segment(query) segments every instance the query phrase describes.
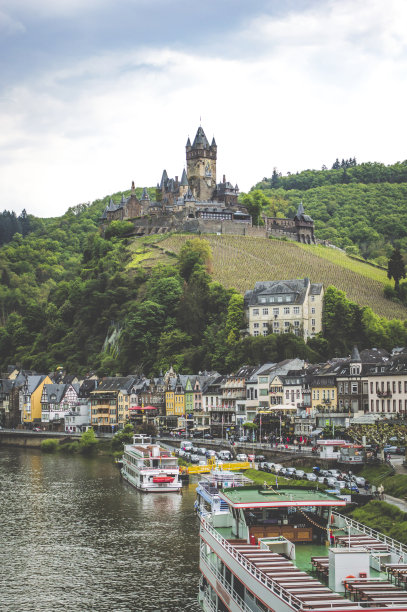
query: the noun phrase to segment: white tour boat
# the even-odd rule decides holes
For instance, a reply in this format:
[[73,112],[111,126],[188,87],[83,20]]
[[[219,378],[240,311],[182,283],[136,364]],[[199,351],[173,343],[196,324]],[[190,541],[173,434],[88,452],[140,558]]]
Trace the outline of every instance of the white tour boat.
[[121,472],[124,479],[141,491],[162,493],[165,492],[179,492],[182,486],[179,476],[179,468],[177,462],[177,458],[172,455],[170,450],[165,449],[154,443],[149,436],[139,435],[133,436],[133,443],[124,447],[123,466]]
[[[346,501],[322,491],[285,486],[278,489],[265,484],[263,487],[247,486],[218,489],[206,501],[211,511],[200,511],[200,564],[201,578],[198,600],[204,612],[350,612],[354,610],[361,612],[407,611],[407,546],[337,512],[337,507],[344,506]],[[212,502],[214,496],[223,502],[223,508]]]

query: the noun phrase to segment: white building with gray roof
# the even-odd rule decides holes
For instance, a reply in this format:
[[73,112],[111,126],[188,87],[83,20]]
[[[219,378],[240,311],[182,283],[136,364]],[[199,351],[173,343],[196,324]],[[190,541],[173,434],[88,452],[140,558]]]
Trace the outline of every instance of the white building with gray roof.
[[323,288],[322,283],[311,283],[308,278],[301,279],[257,282],[253,290],[246,291],[244,298],[244,303],[248,324],[249,334],[253,336],[266,335],[270,333],[293,333],[298,336],[302,335],[305,340],[314,336],[322,330]]

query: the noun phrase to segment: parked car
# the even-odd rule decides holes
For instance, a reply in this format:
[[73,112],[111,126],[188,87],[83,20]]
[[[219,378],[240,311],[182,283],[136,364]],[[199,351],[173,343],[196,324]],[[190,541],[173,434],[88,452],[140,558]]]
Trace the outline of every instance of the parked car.
[[248,461],[253,462],[254,462],[255,458],[254,454],[248,454]]
[[190,462],[193,463],[199,463],[200,459],[200,457],[196,454],[192,454],[190,457]]
[[207,458],[212,457],[216,457],[216,453],[215,451],[210,449],[206,451],[206,456]]
[[345,481],[343,480],[337,480],[336,483],[337,488],[342,489],[347,488],[347,485]]
[[202,456],[205,456],[206,455],[206,451],[207,449],[203,447],[200,447],[198,452],[200,452],[198,453]]
[[295,477],[301,479],[305,478],[305,471],[300,469],[296,469],[295,472]]
[[340,476],[340,471],[336,469],[329,469],[328,472],[329,475],[334,477],[337,478]]
[[263,455],[258,455],[256,456],[255,457],[255,462],[265,462],[266,460],[265,456]]
[[295,473],[296,471],[294,467],[287,467],[285,471],[285,475],[289,477],[292,477]]
[[318,482],[323,484],[324,482],[325,484],[325,477],[323,476],[318,476],[317,478]]
[[280,473],[283,466],[280,464],[269,464],[273,466],[272,471],[274,471],[276,473]]
[[242,453],[241,453],[236,456],[236,460],[240,462],[247,462],[248,460],[248,456],[246,454]]
[[222,450],[217,454],[219,454],[219,458],[225,461],[230,461],[232,458],[232,454],[230,451],[226,450]]
[[180,448],[184,450],[188,450],[192,449],[192,445],[193,446],[191,442],[182,442]]
[[213,438],[211,434],[207,433],[205,434],[204,434],[203,438],[207,440],[211,440]]
[[398,447],[397,446],[396,454],[403,455],[407,454],[406,453],[406,447],[402,446]]
[[387,445],[383,448],[385,454],[396,454],[397,450],[397,446]]
[[258,462],[257,468],[258,470],[267,472],[269,471],[268,467],[267,462],[261,461],[263,462]]
[[364,487],[366,483],[366,481],[364,477],[353,477],[352,481],[356,483],[357,487],[358,486]]
[[315,482],[317,479],[317,478],[316,474],[312,473],[307,473],[305,474],[305,478],[309,481]]
[[177,453],[179,457],[184,457],[186,453],[186,451],[182,449],[180,449],[176,451],[176,455]]
[[278,474],[281,476],[286,477],[286,475],[287,469],[283,467],[279,470]]

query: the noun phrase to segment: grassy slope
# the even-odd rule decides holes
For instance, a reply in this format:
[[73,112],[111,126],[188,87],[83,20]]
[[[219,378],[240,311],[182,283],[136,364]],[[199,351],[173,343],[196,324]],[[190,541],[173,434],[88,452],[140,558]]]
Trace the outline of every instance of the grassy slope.
[[[348,298],[363,306],[370,306],[377,314],[389,318],[405,319],[407,312],[405,307],[385,299],[383,295],[383,284],[387,279],[384,271],[351,259],[341,252],[324,247],[301,246],[295,243],[260,238],[218,235],[209,234],[204,237],[210,242],[213,252],[213,277],[227,288],[233,287],[242,293],[253,287],[256,281],[285,279],[309,277],[312,282],[322,282],[325,287],[333,285],[345,292]],[[173,235],[159,242],[158,246],[168,252],[179,253],[181,246],[192,235]]]

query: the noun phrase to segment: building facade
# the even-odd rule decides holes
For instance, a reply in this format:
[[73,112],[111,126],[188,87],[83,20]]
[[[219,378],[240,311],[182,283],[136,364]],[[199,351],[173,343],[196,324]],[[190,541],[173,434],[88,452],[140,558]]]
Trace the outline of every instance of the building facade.
[[276,281],[267,281],[257,282],[253,290],[246,291],[244,298],[245,313],[247,318],[249,335],[256,336],[272,333],[286,333],[290,332],[307,339],[313,337],[322,330],[323,286],[319,283],[311,283],[307,277],[303,279]]

